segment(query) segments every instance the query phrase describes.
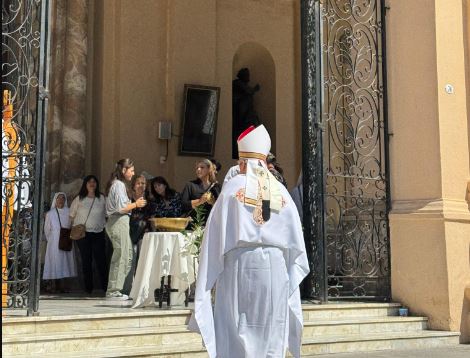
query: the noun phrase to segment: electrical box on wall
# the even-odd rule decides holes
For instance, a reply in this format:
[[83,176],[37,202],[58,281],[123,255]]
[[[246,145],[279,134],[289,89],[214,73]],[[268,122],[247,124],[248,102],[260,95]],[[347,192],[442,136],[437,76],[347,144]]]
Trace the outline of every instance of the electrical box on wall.
[[172,123],[168,121],[161,121],[159,122],[158,131],[158,138],[164,140],[170,140],[171,138],[172,127]]

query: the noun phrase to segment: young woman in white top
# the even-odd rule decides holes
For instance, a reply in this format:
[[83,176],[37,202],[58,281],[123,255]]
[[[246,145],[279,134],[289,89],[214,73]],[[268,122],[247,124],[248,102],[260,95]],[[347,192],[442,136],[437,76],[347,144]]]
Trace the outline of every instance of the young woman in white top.
[[84,277],[85,291],[90,295],[93,290],[93,275],[92,264],[94,260],[99,276],[102,290],[106,293],[108,276],[106,261],[106,250],[104,228],[106,223],[105,210],[105,199],[104,195],[100,193],[99,182],[95,175],[89,175],[84,178],[79,194],[73,201],[70,208],[70,219],[74,225],[84,224],[86,228],[85,237],[77,241],[81,256],[82,268]]
[[105,228],[113,247],[113,252],[111,260],[106,297],[109,299],[122,300],[127,300],[129,297],[121,292],[125,279],[131,268],[132,264],[133,250],[129,232],[129,216],[132,210],[146,206],[146,200],[142,197],[133,202],[129,199],[127,185],[131,180],[134,175],[134,166],[131,160],[126,158],[118,161],[112,174],[107,187],[106,210],[106,214],[108,218]]
[[54,292],[66,292],[64,286],[63,279],[77,276],[76,264],[74,257],[74,248],[70,251],[65,251],[59,250],[60,228],[70,228],[69,209],[67,205],[66,193],[59,192],[54,195],[50,210],[46,214],[44,227],[44,231],[47,244],[43,276],[43,280],[53,280],[55,287]]

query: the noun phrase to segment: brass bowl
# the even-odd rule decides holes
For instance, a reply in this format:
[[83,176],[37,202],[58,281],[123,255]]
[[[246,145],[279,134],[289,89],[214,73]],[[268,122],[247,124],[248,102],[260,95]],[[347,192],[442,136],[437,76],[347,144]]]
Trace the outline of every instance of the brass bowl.
[[185,230],[192,218],[188,217],[186,218],[153,218],[149,219],[152,225],[154,231],[162,231],[179,232]]

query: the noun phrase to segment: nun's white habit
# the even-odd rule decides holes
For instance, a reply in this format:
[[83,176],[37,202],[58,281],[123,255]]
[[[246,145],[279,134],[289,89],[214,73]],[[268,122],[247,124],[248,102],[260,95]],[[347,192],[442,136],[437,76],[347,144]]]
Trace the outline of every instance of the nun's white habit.
[[[77,276],[76,264],[73,247],[71,251],[65,251],[59,250],[59,245],[60,227],[70,228],[70,223],[69,210],[65,193],[59,192],[54,195],[51,207],[51,210],[46,213],[44,228],[44,231],[47,242],[43,276],[43,279],[59,279]],[[56,200],[59,195],[63,195],[65,198],[65,205],[61,209],[56,207]]]

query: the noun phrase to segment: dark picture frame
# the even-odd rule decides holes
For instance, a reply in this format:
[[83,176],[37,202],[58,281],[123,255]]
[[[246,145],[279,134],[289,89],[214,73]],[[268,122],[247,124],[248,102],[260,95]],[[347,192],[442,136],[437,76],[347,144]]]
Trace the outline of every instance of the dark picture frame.
[[202,156],[211,157],[214,155],[217,126],[220,92],[220,87],[216,87],[186,84],[184,86],[184,94],[182,124],[182,131],[179,151],[179,155],[190,156]]

